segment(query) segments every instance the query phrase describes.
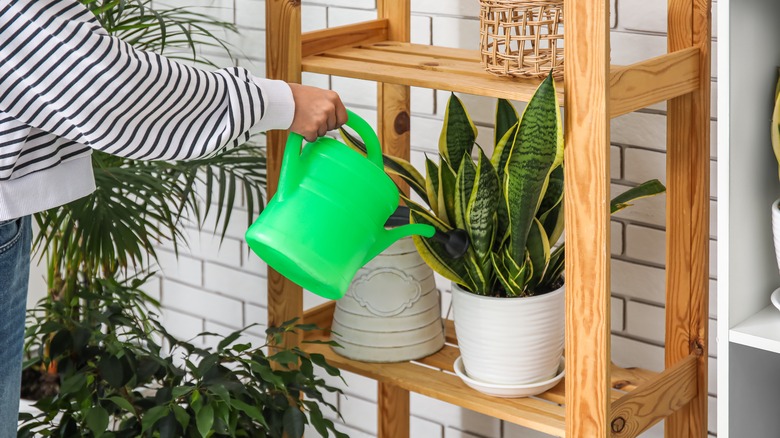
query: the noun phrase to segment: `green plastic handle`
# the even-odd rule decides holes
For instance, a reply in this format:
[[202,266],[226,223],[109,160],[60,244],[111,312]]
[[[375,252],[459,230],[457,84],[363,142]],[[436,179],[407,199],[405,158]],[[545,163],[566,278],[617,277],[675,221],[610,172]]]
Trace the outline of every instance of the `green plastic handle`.
[[[291,191],[298,186],[304,175],[300,163],[300,156],[304,138],[302,135],[290,131],[285,148],[277,192],[280,201]],[[366,144],[368,159],[379,168],[384,170],[384,168],[381,145],[376,134],[370,125],[363,119],[353,112],[347,109],[348,120],[345,125],[353,129]]]

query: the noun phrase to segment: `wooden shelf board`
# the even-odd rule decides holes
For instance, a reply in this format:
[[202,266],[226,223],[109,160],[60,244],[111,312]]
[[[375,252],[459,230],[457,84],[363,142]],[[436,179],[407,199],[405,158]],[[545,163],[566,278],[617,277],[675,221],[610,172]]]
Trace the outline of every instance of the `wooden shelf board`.
[[[487,73],[481,65],[478,51],[389,41],[379,42],[358,42],[324,50],[303,58],[302,67],[304,71],[396,84],[407,85],[524,101],[529,101],[542,79],[504,78]],[[627,66],[612,66],[610,85],[612,92],[610,99],[611,118],[694,91],[698,83],[698,49],[691,48],[660,56]],[[563,105],[563,83],[557,82],[559,101]],[[382,24],[370,22],[360,26],[377,26]]]
[[730,342],[748,346],[759,349],[776,353],[780,353],[780,311],[771,304],[739,324],[730,330],[729,337]]
[[[459,353],[452,320],[446,320],[445,325],[447,344],[439,352],[418,361],[395,363],[369,363],[352,360],[337,354],[328,345],[303,343],[303,348],[310,353],[321,353],[333,366],[411,391],[556,436],[565,436],[564,416],[565,382],[538,396],[530,398],[505,399],[484,395],[466,386],[453,372],[453,364]],[[655,378],[658,373],[640,369],[625,369],[613,365],[611,371],[613,390],[611,394],[613,402],[638,386]],[[328,303],[308,311],[303,320],[308,323],[315,321],[321,326],[326,325],[328,315],[332,315],[333,303]],[[328,339],[322,332],[311,333],[308,339]]]
[[[501,78],[485,72],[479,62],[479,55],[477,51],[388,41],[376,43],[342,47],[302,58],[302,71],[325,74],[329,74],[373,81],[438,89],[523,101],[530,100],[541,79]],[[559,82],[558,87],[561,105],[563,103],[563,84]]]

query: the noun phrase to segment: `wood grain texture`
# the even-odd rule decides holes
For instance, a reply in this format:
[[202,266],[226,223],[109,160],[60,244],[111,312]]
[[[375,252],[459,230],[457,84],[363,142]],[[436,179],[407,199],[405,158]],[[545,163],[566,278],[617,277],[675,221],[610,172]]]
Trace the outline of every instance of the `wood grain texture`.
[[692,92],[699,87],[699,50],[695,48],[688,48],[627,66],[621,67],[612,66],[610,85],[610,117],[616,117],[679,96]]
[[390,383],[378,381],[378,429],[377,438],[401,438],[409,436],[410,426],[410,394],[408,390],[400,388]]
[[[410,157],[410,86],[402,84],[378,82],[377,87],[377,122],[379,138],[383,151],[388,154],[402,158],[408,161]],[[378,18],[387,19],[389,23],[387,31],[388,40],[405,43],[410,42],[410,33],[411,9],[410,0],[378,0],[377,4]],[[392,177],[404,194],[409,195],[410,190],[408,184],[398,177]]]
[[564,436],[564,408],[547,401],[533,398],[505,399],[484,395],[466,386],[457,376],[410,362],[388,364],[368,363],[350,360],[333,352],[329,346],[318,344],[302,344],[307,352],[324,354],[329,363],[342,369],[352,372],[414,392],[418,393],[459,406],[556,436]]
[[610,77],[609,8],[608,0],[565,0],[564,7],[567,12],[564,79],[565,83],[565,204],[565,219],[567,252],[566,263],[566,435],[570,437],[603,438],[609,436],[610,332],[610,222],[609,212],[610,168],[609,81]]
[[388,37],[387,35],[388,19],[378,19],[370,21],[335,27],[304,33],[301,38],[301,53],[302,57],[314,55],[329,50],[354,44],[364,44],[372,42],[385,41]]
[[[266,0],[266,73],[268,78],[284,80],[288,82],[300,82],[301,75],[300,62],[300,37],[301,33],[300,10],[300,2],[293,0]],[[302,315],[303,310],[302,289],[272,269],[268,267],[268,325],[272,326]],[[267,135],[267,181],[269,198],[274,194],[278,185],[278,179],[287,132],[282,131],[269,131]],[[297,346],[300,340],[298,334],[289,334],[284,341],[285,346]]]
[[630,438],[636,436],[668,415],[676,411],[693,399],[697,394],[697,356],[689,356],[667,369],[656,378],[622,397],[612,404],[610,426],[613,438]]
[[666,436],[672,438],[702,438],[707,436],[707,357],[709,234],[710,102],[711,4],[710,0],[668,0],[669,26],[668,48],[670,52],[693,47],[699,50],[699,82],[697,91],[670,101],[668,105],[667,127],[668,131],[667,158],[667,231],[666,366],[670,367],[693,353],[697,355],[697,395],[691,402],[665,420]]

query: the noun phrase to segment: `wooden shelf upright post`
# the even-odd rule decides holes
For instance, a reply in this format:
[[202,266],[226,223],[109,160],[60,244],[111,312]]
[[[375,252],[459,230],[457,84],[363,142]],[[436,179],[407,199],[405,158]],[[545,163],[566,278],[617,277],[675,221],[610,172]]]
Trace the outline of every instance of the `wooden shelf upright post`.
[[669,101],[667,119],[667,168],[666,339],[666,368],[670,367],[691,355],[697,356],[697,394],[691,402],[667,418],[665,424],[665,435],[669,438],[701,438],[707,436],[707,360],[709,264],[710,93],[711,67],[711,4],[710,0],[668,0],[668,52],[695,47],[699,49],[699,86],[697,90]]
[[[300,0],[266,0],[266,21],[275,24],[275,30],[266,32],[266,73],[268,78],[278,79],[294,83],[301,83],[301,19]],[[303,313],[302,288],[268,267],[268,326],[276,326],[295,317],[302,317]],[[267,133],[267,195],[269,199],[276,192],[287,133],[286,131],[274,130]],[[298,346],[301,338],[296,334],[288,334],[284,341],[285,346]]]

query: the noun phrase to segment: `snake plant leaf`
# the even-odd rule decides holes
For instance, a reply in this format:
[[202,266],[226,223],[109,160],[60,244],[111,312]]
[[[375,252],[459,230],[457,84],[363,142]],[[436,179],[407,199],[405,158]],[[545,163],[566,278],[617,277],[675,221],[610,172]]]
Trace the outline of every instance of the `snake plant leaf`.
[[471,240],[471,244],[474,249],[479,260],[482,261],[486,259],[493,246],[496,231],[495,226],[497,222],[497,210],[496,206],[500,204],[499,182],[497,173],[484,153],[480,148],[480,154],[476,169],[473,185],[465,210],[467,217],[465,228],[468,232]]
[[652,196],[665,192],[666,188],[661,182],[656,179],[653,179],[645,182],[635,187],[628,190],[612,199],[611,204],[611,213],[615,213],[632,205],[630,202],[635,200]]
[[431,160],[426,156],[425,168],[426,168],[426,186],[428,204],[433,212],[439,211],[438,203],[439,183],[438,175],[439,171],[437,164]]
[[[467,281],[468,277],[468,270],[466,269],[464,259],[455,259],[449,256],[443,245],[436,241],[415,235],[413,239],[414,244],[423,260],[436,272],[448,279],[469,288],[474,286],[471,281]],[[410,223],[428,224],[433,226],[439,231],[447,232],[452,229],[447,226],[424,210],[418,209],[410,206]]]
[[535,217],[528,236],[527,247],[528,254],[533,270],[532,275],[528,283],[528,289],[534,290],[542,280],[550,260],[550,245],[547,235],[541,222],[539,222]]
[[522,296],[524,293],[524,288],[525,280],[528,276],[530,268],[530,263],[524,263],[521,267],[513,260],[507,251],[491,252],[491,258],[494,268],[494,274],[503,288],[507,296]]
[[543,225],[551,245],[555,244],[563,233],[564,224],[563,205],[564,190],[563,179],[563,164],[553,170],[550,175],[545,193],[537,217]]
[[505,134],[495,143],[493,152],[491,158],[491,163],[498,173],[500,181],[503,181],[507,161],[515,140],[517,129],[519,125],[515,124],[509,128]]
[[458,169],[461,161],[465,155],[471,156],[477,133],[477,129],[470,117],[467,113],[460,99],[453,92],[448,101],[447,107],[445,111],[444,124],[440,135],[439,144],[439,151],[441,156],[450,164],[453,169]]
[[455,221],[454,226],[459,229],[468,230],[468,205],[475,184],[475,180],[477,173],[477,168],[472,159],[468,158],[462,160],[456,177],[455,200]]
[[494,134],[494,145],[497,145],[509,130],[515,125],[516,125],[519,119],[517,111],[511,103],[505,99],[498,99],[496,107],[495,127]]
[[553,77],[549,75],[540,85],[523,113],[507,164],[504,185],[505,195],[509,216],[511,240],[511,253],[515,259],[520,259],[525,255],[527,238],[547,184],[550,172],[562,162],[562,127]]
[[565,265],[565,246],[561,245],[553,250],[550,257],[550,260],[543,278],[538,287],[539,292],[550,291],[559,286],[562,275]]
[[[385,172],[396,175],[408,183],[411,189],[427,203],[429,202],[428,195],[426,188],[426,180],[416,168],[410,163],[403,159],[389,155],[383,154],[383,163]],[[354,136],[344,129],[339,130],[344,141],[348,146],[364,155],[368,153],[365,145],[361,140]]]
[[771,140],[776,160],[779,164],[778,171],[778,176],[780,179],[780,99],[778,99],[778,95],[780,92],[780,78],[777,83],[775,95],[775,103],[772,116],[771,129]]
[[455,172],[446,161],[442,161],[439,166],[439,173],[438,177],[439,183],[439,188],[437,198],[438,209],[437,216],[445,222],[448,226],[453,227],[455,223],[455,206],[456,178],[457,176]]

